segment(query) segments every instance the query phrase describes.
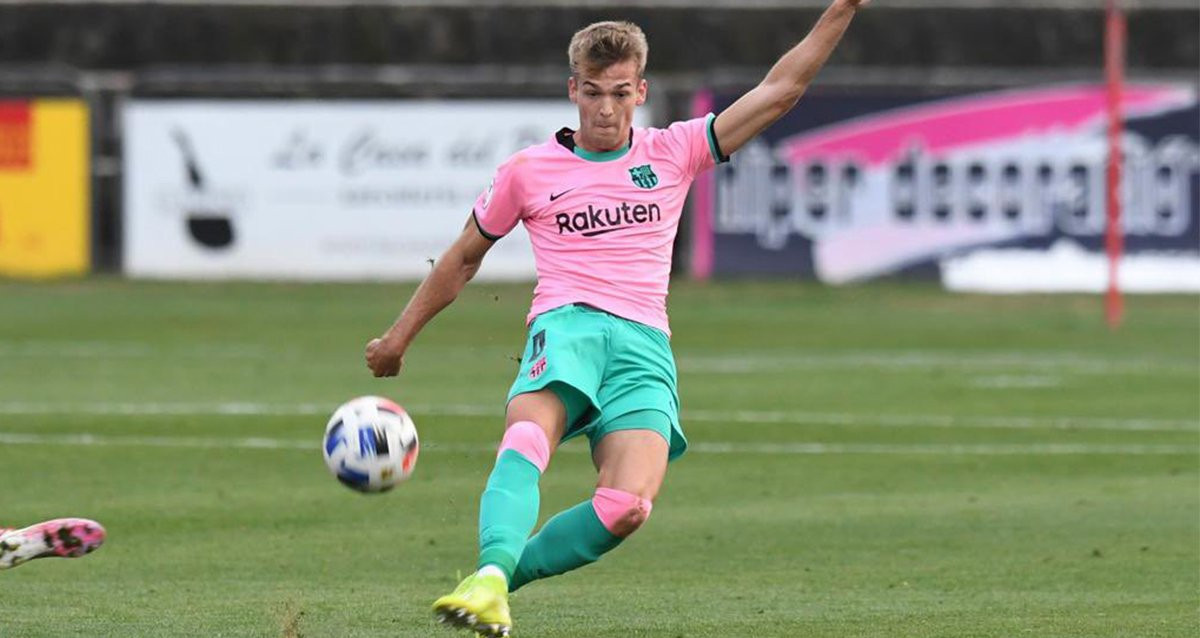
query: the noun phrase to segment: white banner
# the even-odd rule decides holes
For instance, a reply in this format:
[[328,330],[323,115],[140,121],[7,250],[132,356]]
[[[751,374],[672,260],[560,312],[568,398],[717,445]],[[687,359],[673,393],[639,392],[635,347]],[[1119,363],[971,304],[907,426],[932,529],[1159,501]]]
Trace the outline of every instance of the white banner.
[[[547,140],[560,127],[578,125],[577,108],[565,99],[493,101],[134,101],[124,110],[124,272],[132,276],[163,278],[231,278],[337,280],[422,278],[462,229],[477,196],[487,187],[497,166],[518,149]],[[528,238],[520,227],[490,250],[478,277],[494,279],[533,279],[534,265]]]

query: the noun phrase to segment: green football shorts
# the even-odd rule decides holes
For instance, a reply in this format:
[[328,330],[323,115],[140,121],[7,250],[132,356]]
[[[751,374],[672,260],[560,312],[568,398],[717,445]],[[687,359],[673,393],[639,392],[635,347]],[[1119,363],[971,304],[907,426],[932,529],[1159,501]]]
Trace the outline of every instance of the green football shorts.
[[529,335],[518,374],[508,394],[509,402],[517,395],[549,388],[557,394],[567,408],[567,427],[563,441],[586,433],[593,449],[606,434],[621,430],[647,429],[659,433],[670,445],[669,459],[673,460],[685,452],[687,442],[680,425],[676,367],[667,335],[658,329],[619,317],[585,304],[569,304],[538,315],[529,327]]

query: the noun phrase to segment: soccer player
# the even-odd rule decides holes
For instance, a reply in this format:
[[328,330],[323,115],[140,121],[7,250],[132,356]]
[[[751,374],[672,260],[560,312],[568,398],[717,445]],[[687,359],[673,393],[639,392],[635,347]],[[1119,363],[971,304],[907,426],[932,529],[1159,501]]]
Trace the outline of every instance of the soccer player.
[[86,555],[98,549],[105,540],[106,534],[104,527],[92,520],[76,518],[66,518],[46,521],[21,529],[6,528],[0,527],[0,569],[12,568],[34,559],[56,556],[70,558]]
[[[528,317],[528,338],[517,376],[508,394],[505,434],[480,504],[478,571],[433,604],[438,619],[488,637],[507,636],[512,626],[506,594],[530,582],[582,567],[615,548],[647,520],[669,464],[688,447],[680,424],[675,365],[670,347],[666,302],[673,244],[688,189],[696,175],[723,161],[794,106],[828,58],[864,0],[834,0],[806,38],[780,58],[760,84],[719,114],[675,123],[664,129],[633,129],[633,114],[647,97],[645,36],[637,26],[623,22],[597,22],[577,32],[569,45],[568,95],[579,111],[579,129],[563,128],[545,143],[519,151],[500,166],[490,187],[479,197],[462,233],[436,264],[389,330],[366,346],[366,362],[376,376],[396,376],[408,346],[427,322],[452,302],[476,272],[492,244],[523,222],[536,257],[537,283]],[[531,539],[539,512],[539,481],[560,441],[586,434],[598,476],[594,497],[551,517]]]

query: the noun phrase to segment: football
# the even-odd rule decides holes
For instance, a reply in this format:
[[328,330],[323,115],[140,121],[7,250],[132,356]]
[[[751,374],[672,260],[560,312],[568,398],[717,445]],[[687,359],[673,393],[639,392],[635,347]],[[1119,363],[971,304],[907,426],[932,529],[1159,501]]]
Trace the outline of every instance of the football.
[[409,415],[400,405],[383,397],[365,396],[350,400],[338,407],[329,420],[325,432],[323,446],[324,459],[329,470],[341,483],[354,490],[366,493],[375,493],[388,491],[411,475],[418,457],[419,445],[416,427]]

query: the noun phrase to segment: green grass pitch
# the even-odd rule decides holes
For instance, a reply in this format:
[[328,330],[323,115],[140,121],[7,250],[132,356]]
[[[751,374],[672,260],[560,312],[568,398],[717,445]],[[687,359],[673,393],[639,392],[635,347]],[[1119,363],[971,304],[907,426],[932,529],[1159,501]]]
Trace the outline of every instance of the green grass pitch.
[[[1109,332],[1097,296],[953,296],[923,285],[882,284],[838,289],[792,284],[678,284],[670,303],[690,452],[673,466],[648,526],[595,566],[528,587],[513,599],[517,637],[995,636],[1200,636],[1200,307],[1195,296],[1131,297],[1123,329]],[[530,286],[476,283],[416,341],[400,379],[373,380],[361,359],[364,342],[386,327],[411,293],[411,286],[139,283],[98,278],[55,284],[0,283],[0,523],[23,524],[50,517],[81,514],[105,522],[111,537],[102,551],[81,560],[42,560],[0,574],[0,637],[446,637],[427,608],[474,564],[477,503],[501,429],[501,406],[521,348]],[[413,480],[385,496],[360,496],[339,485],[323,467],[319,446],[327,414],[342,401],[361,394],[386,394],[411,408],[422,437],[423,451]],[[584,442],[571,442],[557,454],[543,483],[543,517],[590,496],[594,478]]]

